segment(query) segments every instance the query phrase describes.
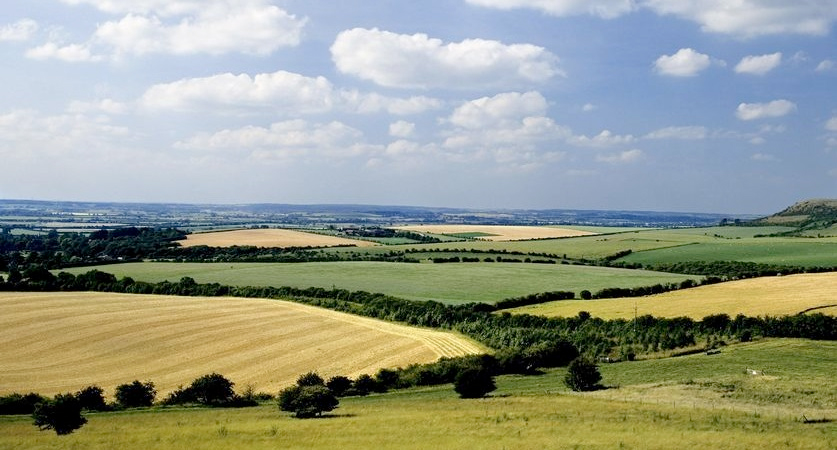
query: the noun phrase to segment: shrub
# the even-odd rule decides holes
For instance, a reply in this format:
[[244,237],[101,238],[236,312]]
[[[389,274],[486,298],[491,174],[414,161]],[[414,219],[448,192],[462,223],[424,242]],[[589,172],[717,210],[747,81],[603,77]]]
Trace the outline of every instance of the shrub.
[[347,377],[343,376],[335,376],[330,378],[326,384],[326,386],[336,397],[340,397],[345,396],[348,391],[352,388],[352,380]]
[[42,431],[51,429],[55,431],[57,435],[64,435],[69,434],[83,426],[88,420],[81,415],[82,406],[75,395],[67,393],[56,395],[53,400],[48,400],[37,405],[32,415],[35,425]]
[[103,390],[100,386],[91,385],[75,393],[75,395],[79,402],[82,408],[91,411],[106,411],[111,408],[106,403]]
[[215,406],[222,406],[235,400],[235,393],[233,389],[234,383],[218,373],[207,374],[194,380],[188,389],[196,402],[206,405]]
[[338,399],[323,385],[297,385],[285,389],[279,393],[279,406],[280,410],[294,413],[295,417],[300,418],[312,418],[317,416],[321,416],[323,412],[331,411],[337,407],[339,403]]
[[115,396],[117,402],[120,406],[125,408],[138,407],[146,407],[152,405],[156,395],[156,390],[154,387],[154,383],[149,381],[142,383],[137,380],[128,384],[124,384],[117,386]]
[[320,385],[324,386],[325,384],[324,379],[314,372],[309,372],[302,375],[297,379],[297,386],[315,386]]
[[31,414],[34,412],[36,405],[47,401],[48,399],[36,393],[30,393],[23,395],[17,393],[13,393],[6,396],[0,397],[0,415],[12,415]]
[[472,367],[463,369],[456,375],[454,383],[454,389],[460,396],[460,398],[479,398],[483,397],[488,393],[494,391],[496,387],[493,376],[489,370],[479,367]]
[[577,358],[571,362],[564,380],[566,385],[574,391],[592,391],[600,388],[599,382],[602,380],[597,366],[591,362],[581,358]]

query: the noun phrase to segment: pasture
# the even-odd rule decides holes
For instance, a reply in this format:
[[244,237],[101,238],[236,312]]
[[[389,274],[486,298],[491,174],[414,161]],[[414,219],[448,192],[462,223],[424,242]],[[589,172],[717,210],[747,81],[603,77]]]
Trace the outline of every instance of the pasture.
[[598,267],[554,264],[508,263],[446,263],[442,264],[363,262],[278,263],[134,263],[65,269],[75,275],[94,269],[112,273],[118,277],[130,277],[136,280],[151,282],[170,281],[175,282],[186,276],[191,277],[199,283],[215,283],[240,286],[276,286],[337,288],[381,293],[412,300],[434,300],[451,304],[474,302],[494,303],[502,299],[549,291],[572,291],[577,293],[585,289],[595,291],[608,287],[629,287],[648,286],[660,283],[678,283],[686,279],[699,279],[692,276],[657,272]]
[[177,241],[182,247],[206,246],[215,247],[249,246],[278,248],[297,247],[323,247],[346,246],[365,247],[377,245],[373,242],[287,229],[246,229],[239,230],[196,233],[188,235],[185,240]]
[[626,231],[561,239],[493,242],[487,241],[460,242],[404,246],[409,248],[430,249],[435,248],[448,250],[465,248],[483,250],[500,250],[559,255],[575,259],[600,259],[629,249],[633,253],[618,261],[652,264],[691,261],[735,260],[775,264],[810,266],[837,266],[837,237],[812,238],[760,237],[755,236],[787,231],[792,228],[774,226],[770,227],[724,227],[657,229]]
[[558,238],[575,237],[596,234],[592,232],[576,229],[539,226],[482,225],[447,225],[416,225],[397,227],[395,229],[434,234],[449,235],[491,241],[513,241],[537,239]]
[[[741,313],[747,316],[773,316],[797,314],[807,309],[837,304],[837,272],[814,274],[803,274],[775,277],[765,277],[740,280],[637,298],[558,301],[505,310],[514,313],[567,317],[576,315],[581,311],[587,311],[593,316],[606,319],[633,318],[635,313],[641,315],[649,314],[658,317],[670,317],[687,316],[697,320],[711,314],[727,313],[731,318]],[[816,311],[827,314],[835,311],[834,306]]]
[[[835,344],[798,340],[768,340],[729,348],[716,356],[701,355],[600,366],[604,383],[612,388],[590,393],[571,393],[562,384],[564,369],[552,370],[541,376],[498,376],[498,390],[485,399],[467,400],[457,398],[450,385],[344,399],[329,418],[299,421],[279,412],[275,404],[239,409],[169,408],[86,415],[90,422],[72,435],[58,438],[53,433],[39,432],[28,417],[0,417],[0,447],[11,449],[45,448],[202,449],[240,448],[257,449],[289,448],[294,449],[368,449],[437,448],[454,449],[633,448],[637,449],[704,448],[745,449],[761,448],[828,449],[837,447],[837,424],[830,422],[807,424],[800,420],[803,414],[810,419],[834,418],[835,402],[833,384]],[[762,368],[764,375],[752,377],[744,372],[747,367]],[[680,398],[678,388],[690,394],[694,400]]]
[[253,299],[183,297],[99,293],[0,293],[0,342],[4,343],[0,357],[0,393],[37,391],[43,395],[75,390],[96,383],[112,395],[115,386],[137,379],[153,381],[161,394],[169,392],[201,375],[213,372],[224,373],[242,389],[249,384],[256,391],[274,392],[293,383],[299,374],[316,369],[324,376],[372,374],[381,368],[436,361],[440,356],[453,356],[484,352],[483,347],[466,338],[445,332],[415,328],[284,301]]

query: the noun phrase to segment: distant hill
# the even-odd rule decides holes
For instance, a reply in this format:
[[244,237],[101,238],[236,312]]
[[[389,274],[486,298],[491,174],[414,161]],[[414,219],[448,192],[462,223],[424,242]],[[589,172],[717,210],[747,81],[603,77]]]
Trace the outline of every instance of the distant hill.
[[818,229],[827,228],[837,223],[837,199],[810,199],[795,203],[795,204],[773,215],[753,221],[751,224],[760,225],[778,225],[793,226],[806,229]]

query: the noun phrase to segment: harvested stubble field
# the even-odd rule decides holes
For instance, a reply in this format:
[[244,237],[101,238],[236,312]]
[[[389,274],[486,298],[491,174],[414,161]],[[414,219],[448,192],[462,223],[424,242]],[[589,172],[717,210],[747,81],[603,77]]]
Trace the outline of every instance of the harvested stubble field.
[[512,241],[572,237],[591,235],[596,233],[574,229],[550,227],[528,226],[482,225],[419,225],[413,226],[396,227],[398,229],[426,233],[448,235],[473,235],[483,240],[494,241]]
[[[687,316],[698,320],[710,314],[725,313],[733,317],[740,313],[749,316],[775,316],[796,314],[812,308],[837,304],[837,271],[817,274],[804,274],[776,277],[765,277],[741,280],[664,293],[646,297],[579,301],[575,300],[552,302],[506,310],[510,312],[550,316],[575,316],[581,311],[587,311],[593,316],[608,319],[634,317],[635,313],[640,315],[649,314],[659,317],[670,317]],[[824,314],[835,313],[834,307],[815,310]]]
[[249,229],[239,230],[189,234],[185,240],[178,241],[182,247],[191,247],[204,245],[214,247],[251,246],[271,248],[302,247],[323,247],[346,246],[366,247],[378,245],[373,242],[343,238],[335,236],[284,229]]
[[454,334],[410,327],[284,301],[253,299],[184,297],[95,293],[1,293],[0,300],[0,394],[34,391],[45,395],[78,390],[93,383],[102,386],[111,396],[116,385],[137,379],[153,381],[161,395],[210,372],[218,372],[230,378],[241,389],[249,385],[257,391],[273,392],[294,382],[300,373],[316,370],[323,376],[373,374],[380,368],[435,361],[442,356],[455,356],[485,351],[478,344]]

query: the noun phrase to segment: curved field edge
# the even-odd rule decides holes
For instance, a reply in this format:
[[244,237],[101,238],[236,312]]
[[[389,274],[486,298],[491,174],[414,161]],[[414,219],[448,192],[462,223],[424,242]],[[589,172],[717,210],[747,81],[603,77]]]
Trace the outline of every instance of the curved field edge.
[[325,289],[338,288],[353,291],[377,292],[411,300],[433,300],[450,304],[459,304],[473,302],[493,303],[508,298],[550,291],[572,291],[577,294],[586,289],[594,292],[605,288],[650,286],[655,284],[679,283],[687,279],[697,280],[703,277],[668,273],[614,268],[557,264],[499,263],[456,263],[434,264],[353,261],[348,262],[276,263],[188,263],[148,262],[71,268],[63,270],[77,275],[95,269],[113,274],[119,278],[128,277],[145,282],[177,281],[187,276],[200,283],[216,283],[239,286],[287,286],[299,288],[320,287]]
[[317,371],[323,376],[373,374],[380,369],[434,361],[443,356],[455,356],[485,352],[483,346],[456,334],[401,325],[280,300],[186,297],[98,293],[0,293],[0,339],[5,349],[0,355],[0,393],[34,391],[46,395],[77,390],[95,383],[112,395],[115,386],[135,379],[154,381],[160,396],[201,375],[212,372],[222,373],[242,388],[249,385],[257,391],[273,392],[292,383],[302,372]]
[[632,318],[636,315],[650,314],[656,317],[671,317],[686,316],[697,320],[712,314],[725,313],[732,317],[741,314],[748,316],[777,316],[797,314],[813,308],[812,312],[821,312],[825,314],[835,314],[835,293],[837,289],[837,272],[753,278],[697,287],[644,297],[580,301],[574,300],[552,302],[505,310],[512,313],[540,315],[556,317],[568,317],[577,315],[581,311],[587,311],[593,316],[605,319]]

